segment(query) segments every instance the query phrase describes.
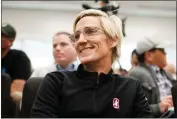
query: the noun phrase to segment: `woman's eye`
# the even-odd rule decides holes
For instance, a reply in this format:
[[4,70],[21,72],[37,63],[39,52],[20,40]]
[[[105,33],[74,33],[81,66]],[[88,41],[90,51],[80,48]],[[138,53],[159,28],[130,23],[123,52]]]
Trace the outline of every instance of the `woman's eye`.
[[84,31],[86,32],[84,33],[88,34],[92,34],[96,32],[95,29],[88,29]]

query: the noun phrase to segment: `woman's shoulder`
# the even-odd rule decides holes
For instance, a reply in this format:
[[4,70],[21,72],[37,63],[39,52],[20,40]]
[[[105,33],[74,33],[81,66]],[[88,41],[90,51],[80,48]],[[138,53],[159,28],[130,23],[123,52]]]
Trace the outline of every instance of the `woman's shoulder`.
[[132,77],[127,75],[128,76],[122,76],[117,74],[113,74],[113,78],[118,82],[123,84],[127,84],[134,85],[134,86],[139,85],[139,81]]

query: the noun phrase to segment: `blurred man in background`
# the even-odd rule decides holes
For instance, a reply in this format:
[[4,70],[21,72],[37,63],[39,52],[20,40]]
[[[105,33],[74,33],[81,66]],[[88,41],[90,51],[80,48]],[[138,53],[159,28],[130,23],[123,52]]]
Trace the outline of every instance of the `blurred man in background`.
[[71,39],[71,34],[66,32],[59,32],[55,34],[53,38],[53,54],[55,62],[50,66],[38,69],[34,71],[31,77],[43,77],[48,73],[59,70],[65,70],[72,71],[76,70],[79,64],[79,61],[77,59],[77,54]]
[[132,66],[130,70],[134,67],[138,66],[139,62],[138,59],[138,55],[136,51],[136,50],[135,48],[132,52],[131,57],[131,66]]
[[169,109],[173,107],[171,92],[172,82],[171,84],[172,78],[165,70],[164,72],[163,68],[167,65],[166,57],[166,53],[164,49],[168,44],[166,43],[154,41],[158,39],[155,39],[146,38],[138,42],[136,50],[138,54],[138,59],[140,63],[139,66],[136,67],[132,69],[129,73],[129,75],[140,81],[143,87],[150,104],[151,107],[155,117],[159,117]]
[[22,96],[22,91],[26,80],[30,77],[31,73],[31,64],[30,60],[26,54],[22,51],[20,50],[10,49],[13,44],[13,43],[15,40],[16,34],[16,30],[9,24],[7,24],[3,23],[1,29],[1,44],[2,42],[1,51],[1,69],[2,73],[7,73],[11,78],[12,79],[11,84],[11,91],[10,89],[12,99],[17,103],[21,100]]
[[167,64],[167,66],[163,69],[166,71],[172,76],[175,81],[176,79],[176,72],[174,64]]

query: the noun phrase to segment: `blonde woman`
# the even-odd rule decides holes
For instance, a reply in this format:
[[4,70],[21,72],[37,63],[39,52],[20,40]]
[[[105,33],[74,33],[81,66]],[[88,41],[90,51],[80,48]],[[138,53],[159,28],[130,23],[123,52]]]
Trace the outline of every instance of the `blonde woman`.
[[74,31],[73,40],[79,58],[81,62],[77,70],[72,72],[68,71],[60,72],[53,72],[46,75],[39,89],[39,91],[33,106],[32,111],[31,117],[41,117],[39,118],[46,117],[50,118],[53,117],[84,117],[107,117],[111,118],[126,117],[128,118],[133,117],[152,117],[152,114],[146,98],[141,88],[140,84],[136,81],[126,77],[122,77],[116,74],[113,74],[112,65],[114,61],[118,59],[120,55],[120,51],[121,41],[123,38],[121,20],[116,16],[109,16],[105,13],[101,11],[91,9],[82,11],[75,19],[73,31]]

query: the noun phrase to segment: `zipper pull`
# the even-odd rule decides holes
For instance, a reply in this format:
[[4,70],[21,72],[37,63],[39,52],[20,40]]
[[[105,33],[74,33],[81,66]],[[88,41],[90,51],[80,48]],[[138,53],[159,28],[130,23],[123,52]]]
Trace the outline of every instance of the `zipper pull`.
[[97,84],[99,84],[99,80],[97,78]]

